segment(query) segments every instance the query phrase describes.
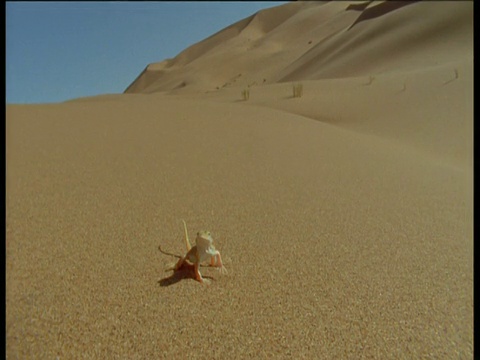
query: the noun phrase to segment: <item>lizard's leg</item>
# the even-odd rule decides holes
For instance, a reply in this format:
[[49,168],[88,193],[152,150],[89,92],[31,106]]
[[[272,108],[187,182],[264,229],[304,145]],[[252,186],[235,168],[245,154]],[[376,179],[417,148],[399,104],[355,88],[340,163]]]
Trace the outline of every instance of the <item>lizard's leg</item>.
[[185,239],[187,250],[187,252],[190,251],[191,247],[190,241],[189,240],[187,228],[186,223],[184,220],[182,220],[184,225],[185,235]]
[[215,255],[211,257],[211,266],[219,267],[223,267],[223,265],[220,253],[219,250],[218,252],[217,250]]
[[216,251],[216,253],[213,257],[212,255],[210,263],[211,266],[220,268],[221,272],[226,273],[227,271],[223,264],[220,253],[219,251]]
[[215,267],[216,265],[216,256],[212,256],[210,259],[210,266]]
[[194,265],[195,279],[198,281],[202,283],[204,282],[203,279],[203,278],[199,271],[199,263],[197,262],[196,261]]

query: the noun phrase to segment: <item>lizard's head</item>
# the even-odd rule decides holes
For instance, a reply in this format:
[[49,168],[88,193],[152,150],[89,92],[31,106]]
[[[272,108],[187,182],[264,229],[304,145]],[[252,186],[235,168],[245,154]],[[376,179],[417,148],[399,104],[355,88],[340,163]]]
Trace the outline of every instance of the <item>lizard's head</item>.
[[200,238],[204,239],[208,241],[213,242],[213,240],[210,232],[208,231],[199,231],[197,234],[197,239]]
[[213,241],[211,234],[209,231],[200,231],[197,233],[196,242],[197,246],[204,247],[202,248],[207,248],[212,245]]

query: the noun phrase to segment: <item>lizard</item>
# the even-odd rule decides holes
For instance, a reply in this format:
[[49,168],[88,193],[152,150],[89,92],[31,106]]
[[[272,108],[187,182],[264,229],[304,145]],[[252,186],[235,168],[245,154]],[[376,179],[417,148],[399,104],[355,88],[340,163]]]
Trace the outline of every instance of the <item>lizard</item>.
[[216,250],[213,244],[213,239],[209,231],[198,231],[196,238],[196,244],[192,247],[189,238],[186,223],[183,219],[185,238],[185,242],[187,251],[184,257],[180,257],[176,265],[166,270],[172,270],[177,271],[186,263],[191,263],[194,267],[194,271],[195,279],[201,283],[205,282],[199,270],[200,264],[205,261],[210,260],[210,266],[219,268],[222,273],[227,273],[222,261],[220,252]]

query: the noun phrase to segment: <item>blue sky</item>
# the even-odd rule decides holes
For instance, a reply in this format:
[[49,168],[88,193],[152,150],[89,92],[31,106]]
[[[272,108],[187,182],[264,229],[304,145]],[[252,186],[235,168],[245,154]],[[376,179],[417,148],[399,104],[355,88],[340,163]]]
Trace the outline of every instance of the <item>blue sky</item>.
[[242,19],[262,9],[280,5],[288,1],[276,2],[139,2],[135,1],[105,2],[6,2],[6,103],[42,103],[59,102],[75,98],[103,94],[122,93],[149,63],[173,57],[189,46]]

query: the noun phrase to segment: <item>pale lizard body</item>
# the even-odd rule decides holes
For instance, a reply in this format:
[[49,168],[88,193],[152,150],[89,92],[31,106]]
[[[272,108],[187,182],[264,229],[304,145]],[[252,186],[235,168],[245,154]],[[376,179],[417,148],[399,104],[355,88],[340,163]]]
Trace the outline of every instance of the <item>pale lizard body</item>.
[[210,266],[220,268],[221,272],[226,272],[222,262],[221,256],[219,251],[215,249],[210,232],[206,231],[201,231],[197,233],[196,242],[195,246],[192,247],[189,240],[187,228],[185,221],[182,220],[184,224],[185,236],[185,240],[187,251],[186,255],[180,258],[176,265],[170,270],[178,270],[184,265],[185,261],[194,265],[195,279],[203,284],[204,280],[199,271],[200,263],[210,260]]

